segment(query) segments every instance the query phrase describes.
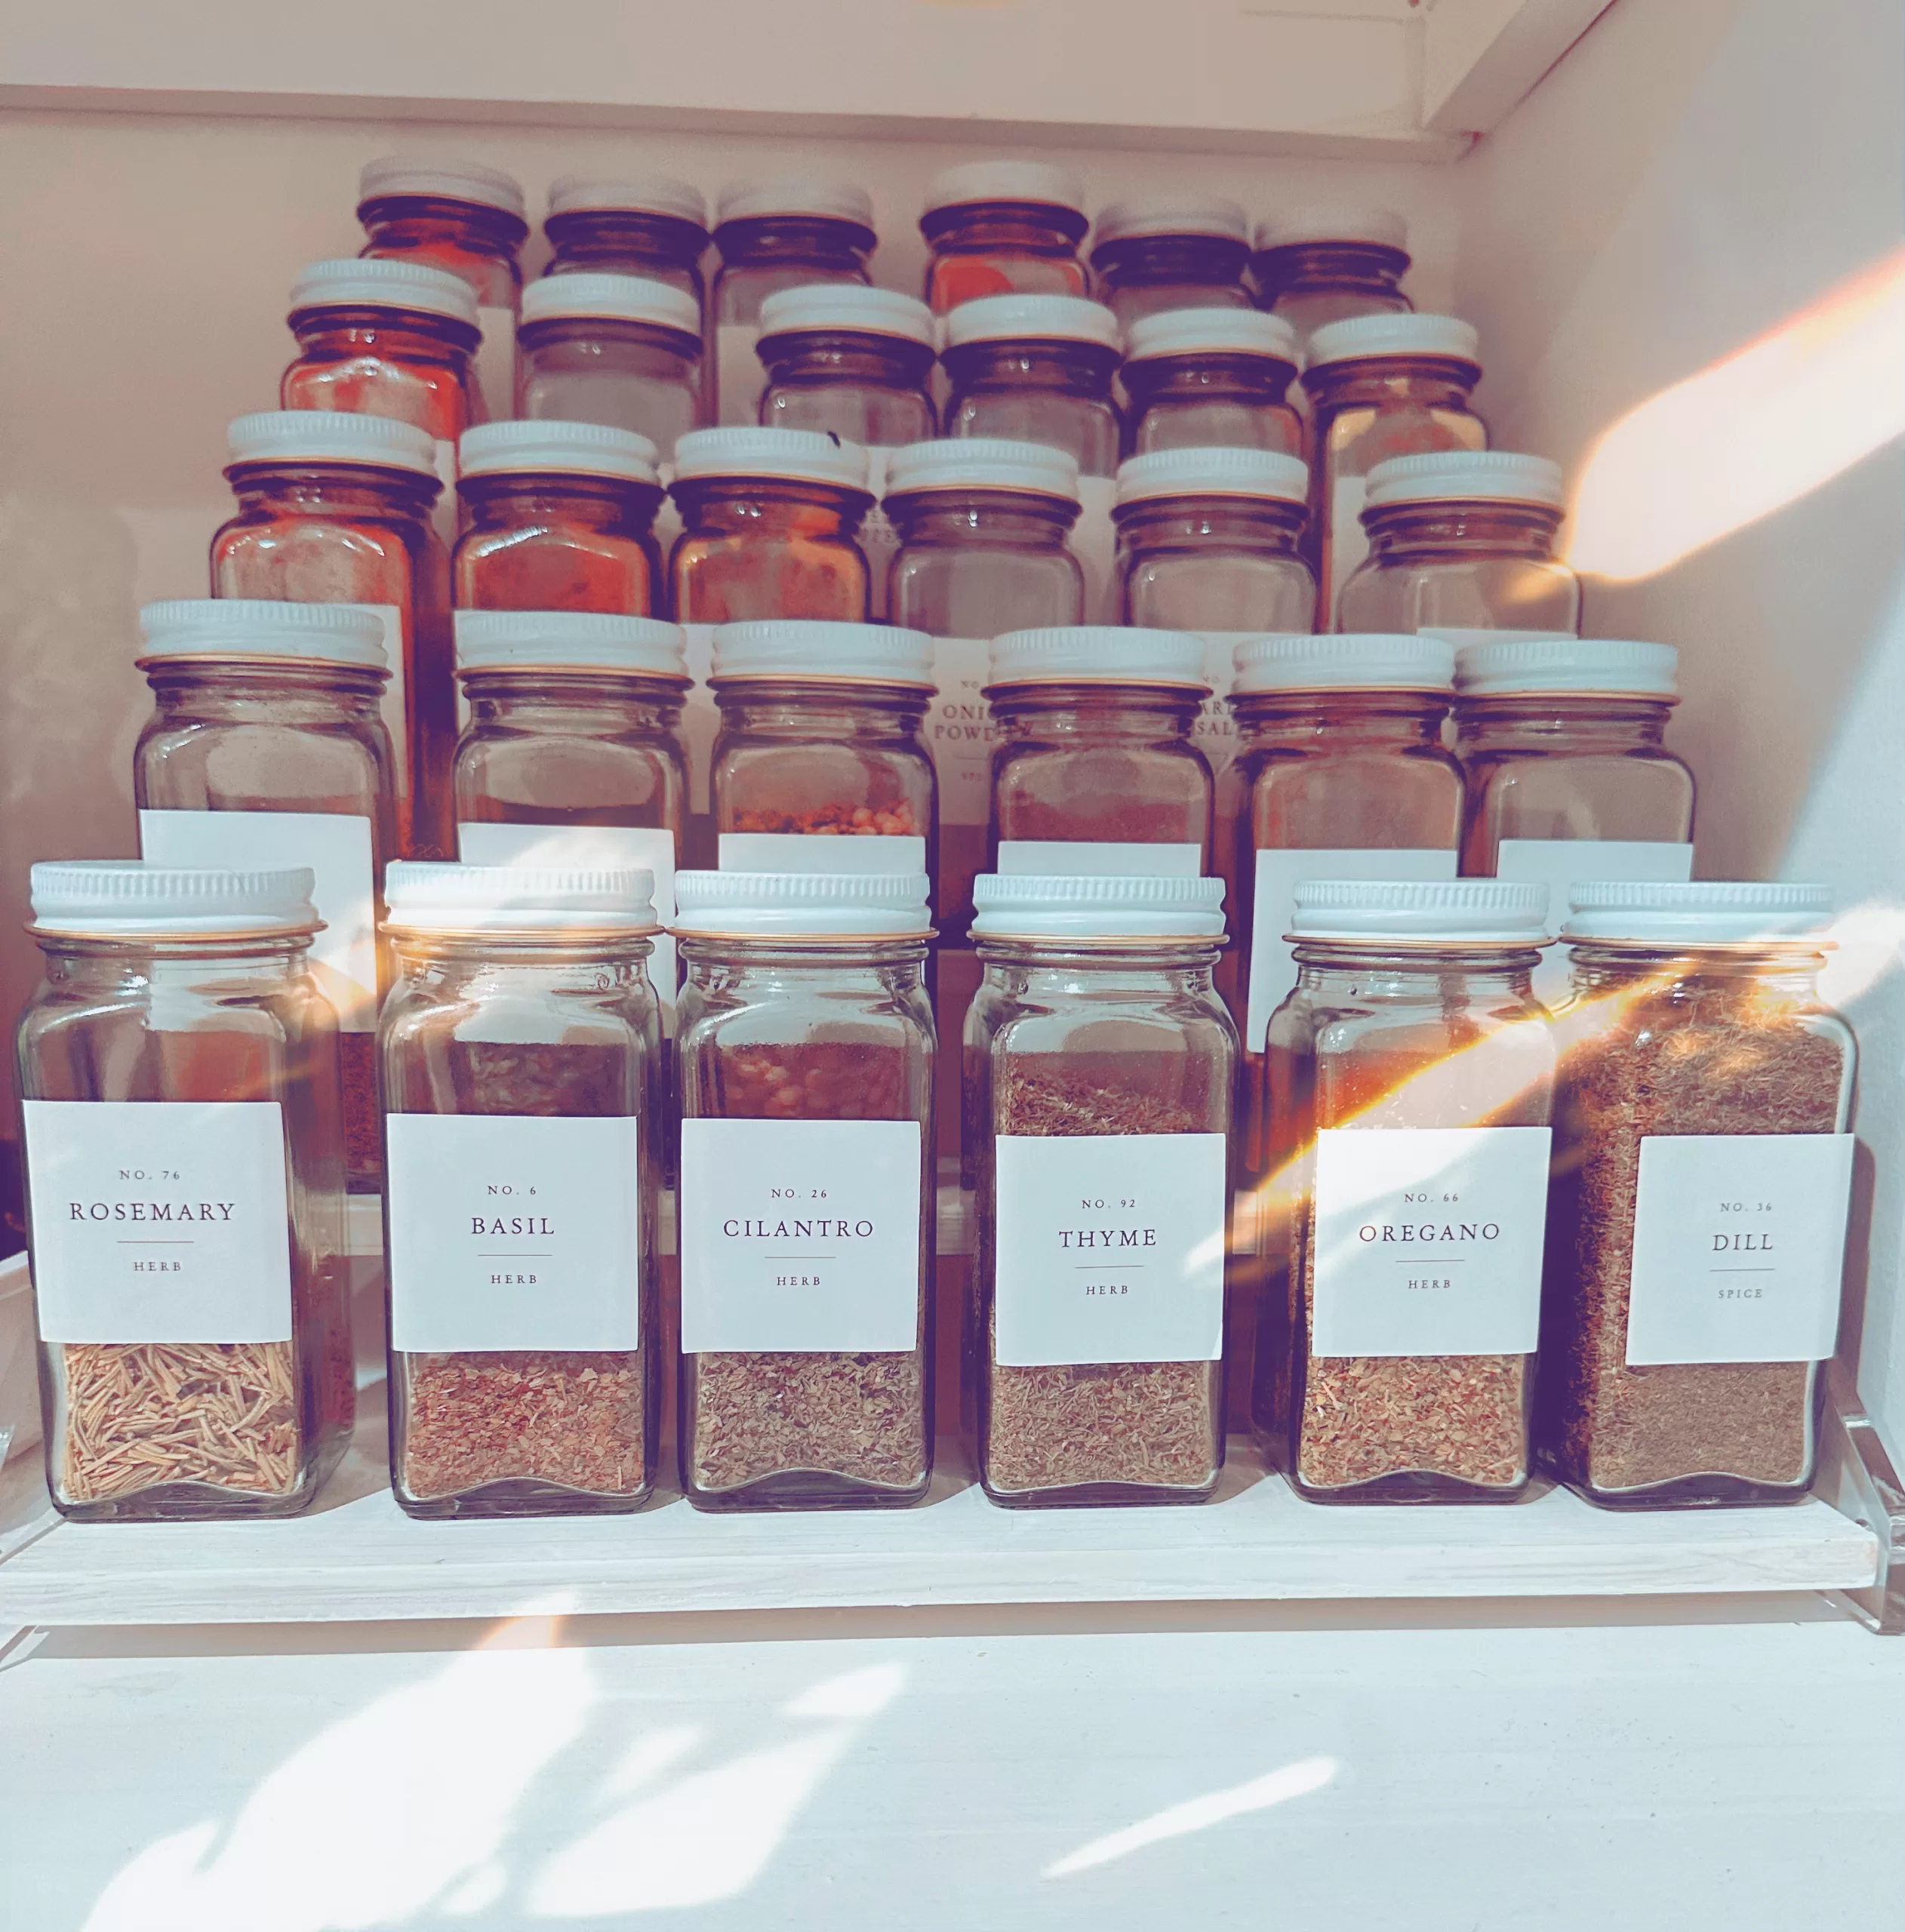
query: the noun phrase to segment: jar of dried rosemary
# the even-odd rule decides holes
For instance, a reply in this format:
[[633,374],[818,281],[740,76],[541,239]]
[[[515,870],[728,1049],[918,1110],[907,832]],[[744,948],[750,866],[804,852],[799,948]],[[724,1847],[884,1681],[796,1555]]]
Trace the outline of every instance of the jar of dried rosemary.
[[646,964],[657,928],[646,871],[396,863],[387,872],[388,923],[399,971],[379,1029],[386,1138],[392,1479],[399,1504],[415,1517],[505,1516],[627,1512],[652,1486],[657,1430],[656,1276],[660,1014]]
[[1572,946],[1574,997],[1557,1017],[1565,1044],[1543,1342],[1540,1435],[1544,1460],[1589,1500],[1612,1506],[1666,1506],[1787,1500],[1804,1494],[1814,1472],[1820,1361],[1833,1351],[1838,1330],[1854,1137],[1848,1130],[1856,1055],[1851,1029],[1817,998],[1830,900],[1826,888],[1796,884],[1583,884],[1562,935]]
[[1556,1054],[1547,1012],[1534,999],[1529,980],[1545,938],[1546,888],[1519,881],[1307,881],[1296,885],[1292,928],[1298,984],[1269,1022],[1270,1134],[1278,1144],[1302,1147],[1285,1300],[1266,1299],[1257,1358],[1290,1364],[1260,1410],[1285,1425],[1289,1478],[1301,1495],[1324,1502],[1509,1501],[1528,1481],[1534,1357],[1537,1338]]
[[682,1486],[696,1508],[719,1510],[906,1506],[924,1497],[931,1470],[931,1331],[933,1020],[922,978],[930,930],[925,874],[686,872],[678,875],[676,929],[686,975],[677,1013],[682,1349],[679,1439]]
[[971,1353],[978,1397],[980,1478],[990,1500],[1011,1507],[1203,1501],[1214,1493],[1223,1463],[1223,1355],[1227,1158],[1238,1038],[1211,977],[1224,935],[1220,880],[1166,876],[983,875],[976,881],[974,936],[985,975],[968,1018],[965,1048],[967,1128],[977,1173],[979,1239]]
[[343,1453],[352,1424],[355,1392],[343,1255],[344,1158],[336,1019],[309,966],[317,925],[311,869],[234,872],[108,861],[34,866],[32,932],[45,957],[45,977],[22,1017],[17,1044],[49,1489],[62,1514],[84,1521],[284,1516],[304,1508]]

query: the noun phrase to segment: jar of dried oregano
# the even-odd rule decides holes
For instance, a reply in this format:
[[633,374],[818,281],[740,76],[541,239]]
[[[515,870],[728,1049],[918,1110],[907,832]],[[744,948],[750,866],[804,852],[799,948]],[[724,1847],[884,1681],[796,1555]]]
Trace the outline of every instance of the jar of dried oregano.
[[1285,1070],[1269,1084],[1270,1132],[1279,1144],[1306,1147],[1291,1228],[1288,1297],[1266,1299],[1258,1361],[1291,1364],[1262,1408],[1287,1423],[1288,1476],[1300,1494],[1323,1502],[1508,1501],[1529,1479],[1529,1421],[1539,1315],[1556,1052],[1547,1014],[1531,993],[1530,977],[1544,940],[1545,888],[1516,881],[1307,881],[1296,885],[1292,928],[1298,984],[1269,1022],[1269,1054]]
[[966,1048],[968,1132],[977,1161],[979,1239],[971,1353],[978,1397],[980,1477],[989,1498],[1011,1507],[1203,1501],[1214,1492],[1223,1463],[1222,1391],[1227,1155],[1238,1038],[1211,977],[1223,937],[1222,881],[1200,877],[981,875],[976,883],[974,935],[985,976],[968,1018]]
[[678,875],[676,929],[687,975],[678,1009],[682,1361],[679,1437],[682,1486],[696,1508],[719,1510],[906,1506],[923,1498],[931,1472],[931,1313],[933,1020],[922,978],[930,934],[925,874],[686,872]]
[[602,1513],[633,1509],[652,1484],[659,1405],[656,1371],[660,1017],[646,964],[657,930],[648,872],[636,869],[399,863],[388,870],[388,925],[399,967],[380,1029],[388,1167],[386,1215],[390,1318],[391,1468],[399,1504],[420,1518]]
[[1542,1358],[1540,1434],[1544,1460],[1589,1500],[1613,1506],[1666,1506],[1788,1500],[1804,1494],[1814,1472],[1820,1362],[1834,1350],[1839,1323],[1854,1137],[1848,1131],[1856,1053],[1850,1027],[1817,995],[1830,904],[1827,888],[1799,884],[1587,884],[1576,888],[1563,938],[1572,944],[1574,996],[1556,1020],[1564,1046]]
[[287,1516],[305,1507],[343,1453],[352,1427],[355,1395],[343,1253],[344,1164],[336,1020],[309,967],[317,925],[310,869],[238,872],[104,862],[35,865],[30,891],[45,976],[22,1016],[17,1043],[33,1276],[41,1346],[47,1478],[56,1509],[81,1521]]

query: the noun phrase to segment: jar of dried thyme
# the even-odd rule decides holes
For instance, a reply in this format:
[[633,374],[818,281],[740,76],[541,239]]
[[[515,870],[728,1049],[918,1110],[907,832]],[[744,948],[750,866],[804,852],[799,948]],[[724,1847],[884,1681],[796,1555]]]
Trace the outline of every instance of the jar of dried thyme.
[[57,1509],[82,1521],[288,1516],[307,1506],[348,1444],[355,1404],[343,1246],[345,1168],[336,1017],[309,965],[318,924],[312,870],[232,871],[102,861],[34,866],[32,931],[45,956],[45,977],[23,1014],[17,1038],[32,1266],[40,1341],[48,1483]]
[[1586,1499],[1604,1505],[1660,1507],[1779,1501],[1803,1495],[1815,1469],[1820,1363],[1836,1347],[1854,1138],[1848,1131],[1856,1050],[1851,1029],[1817,997],[1830,906],[1826,888],[1783,883],[1590,883],[1576,887],[1563,938],[1571,944],[1574,993],[1556,1022],[1564,1041],[1538,1431],[1544,1460]]
[[399,969],[379,1029],[388,1176],[385,1210],[390,1323],[391,1471],[398,1503],[414,1517],[486,1517],[615,1513],[636,1509],[652,1487],[659,1416],[657,1272],[662,1046],[659,1003],[646,967],[657,926],[646,870],[399,863],[387,869],[387,925]]
[[1211,977],[1224,937],[1222,881],[1196,877],[983,875],[975,881],[974,939],[985,976],[968,1018],[965,1046],[967,1131],[977,1174],[979,1241],[970,1358],[978,1393],[980,1480],[992,1501],[1016,1507],[1206,1501],[1222,1468],[1226,1175],[1238,1037]]
[[1464,881],[1299,881],[1291,930],[1298,984],[1269,1021],[1270,1131],[1278,1143],[1299,1149],[1285,1297],[1266,1297],[1257,1359],[1289,1363],[1263,1408],[1282,1426],[1289,1480],[1300,1494],[1320,1502],[1509,1501],[1527,1487],[1556,1054],[1547,1011],[1532,996],[1530,979],[1545,940],[1546,888],[1534,882]]
[[925,874],[687,872],[677,875],[676,928],[686,977],[677,1011],[682,1365],[679,1433],[682,1486],[694,1506],[709,1510],[904,1506],[924,1498],[932,1466],[930,1286],[934,1228],[931,1134],[934,1032],[923,975],[931,931]]

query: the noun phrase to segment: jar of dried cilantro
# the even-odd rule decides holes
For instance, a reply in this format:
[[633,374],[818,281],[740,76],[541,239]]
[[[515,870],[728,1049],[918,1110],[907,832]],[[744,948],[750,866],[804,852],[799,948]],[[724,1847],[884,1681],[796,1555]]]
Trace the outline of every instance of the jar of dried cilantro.
[[400,973],[384,1008],[380,1038],[386,1106],[392,1482],[399,1506],[418,1518],[626,1512],[648,1495],[653,1478],[659,1414],[656,1302],[660,1038],[658,1008],[645,964],[657,928],[645,871],[397,863],[388,872],[388,923]]
[[1238,1038],[1211,978],[1223,934],[1222,881],[1199,878],[982,875],[975,883],[974,937],[985,976],[968,1018],[965,1046],[967,1131],[977,1161],[979,1241],[970,1354],[978,1397],[980,1479],[992,1501],[1014,1507],[1205,1501],[1214,1492],[1223,1463],[1223,1352],[1228,1144]]
[[1830,905],[1827,888],[1801,884],[1701,882],[1581,884],[1562,936],[1572,946],[1574,996],[1556,1022],[1567,1045],[1557,1110],[1557,1152],[1543,1340],[1540,1432],[1544,1460],[1589,1500],[1608,1506],[1655,1507],[1779,1501],[1803,1495],[1814,1473],[1820,1362],[1836,1347],[1854,1140],[1848,1131],[1856,1057],[1851,1029],[1817,998]]
[[305,1508],[344,1452],[355,1399],[343,1252],[343,1157],[335,1020],[309,969],[309,947],[319,925],[311,870],[232,871],[101,861],[33,866],[32,931],[45,955],[45,977],[23,1015],[17,1038],[32,1274],[41,1346],[47,1478],[55,1509],[82,1521],[282,1516]]
[[1526,1488],[1556,1054],[1546,1012],[1533,998],[1529,980],[1545,938],[1546,889],[1538,884],[1491,881],[1306,881],[1296,885],[1292,929],[1298,984],[1269,1022],[1269,1052],[1286,1071],[1269,1091],[1273,1141],[1308,1149],[1297,1177],[1287,1298],[1266,1298],[1259,1364],[1289,1363],[1260,1407],[1285,1422],[1289,1480],[1301,1495],[1320,1502],[1512,1501]]
[[682,1354],[679,1438],[682,1487],[694,1507],[709,1510],[903,1506],[922,1500],[931,1476],[933,1021],[922,977],[930,931],[924,874],[685,872],[678,875],[676,928],[687,974],[678,1014]]

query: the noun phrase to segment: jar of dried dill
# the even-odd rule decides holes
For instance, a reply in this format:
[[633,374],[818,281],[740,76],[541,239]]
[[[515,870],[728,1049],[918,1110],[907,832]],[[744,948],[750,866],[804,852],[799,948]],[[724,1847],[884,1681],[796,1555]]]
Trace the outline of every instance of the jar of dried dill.
[[1513,1501],[1528,1482],[1534,1358],[1537,1336],[1556,1055],[1547,1013],[1532,996],[1529,979],[1545,938],[1546,890],[1538,884],[1492,881],[1306,881],[1296,885],[1293,926],[1297,986],[1269,1023],[1269,1051],[1286,1072],[1269,1093],[1273,1141],[1309,1149],[1299,1179],[1286,1301],[1266,1299],[1259,1364],[1289,1363],[1262,1406],[1287,1429],[1289,1480],[1300,1494],[1319,1502]]
[[380,1026],[389,1175],[385,1212],[390,1317],[391,1472],[399,1504],[416,1517],[602,1513],[632,1510],[650,1491],[657,1434],[656,1287],[660,1038],[658,1008],[645,964],[657,929],[645,871],[399,863],[389,869],[388,925],[400,968]]
[[355,1392],[343,1250],[343,1165],[334,1018],[308,967],[317,924],[311,870],[229,871],[106,861],[35,865],[30,891],[45,975],[22,1017],[17,1043],[49,1488],[60,1513],[84,1521],[286,1516],[304,1508],[343,1453],[352,1423]]
[[1544,1460],[1589,1500],[1612,1506],[1666,1506],[1778,1501],[1802,1495],[1814,1473],[1820,1361],[1834,1350],[1839,1321],[1854,1137],[1848,1131],[1856,1054],[1851,1029],[1817,996],[1830,900],[1826,888],[1798,884],[1703,882],[1580,884],[1562,936],[1572,946],[1574,998],[1557,1017],[1566,1046],[1557,1115],[1558,1145],[1543,1337],[1540,1433]]
[[1223,1351],[1228,1148],[1237,1035],[1211,980],[1223,933],[1221,881],[1198,878],[983,875],[975,883],[974,937],[985,976],[968,1017],[965,1051],[968,1134],[977,1157],[979,1240],[971,1354],[979,1403],[980,1478],[991,1500],[1014,1507],[1205,1501],[1214,1492],[1223,1462]]
[[924,874],[686,872],[678,875],[676,931],[687,973],[678,1016],[682,1349],[679,1438],[682,1483],[693,1506],[709,1510],[900,1506],[924,1497],[932,1468],[930,1284],[934,1235],[931,1133],[934,1030],[922,977],[930,931]]

